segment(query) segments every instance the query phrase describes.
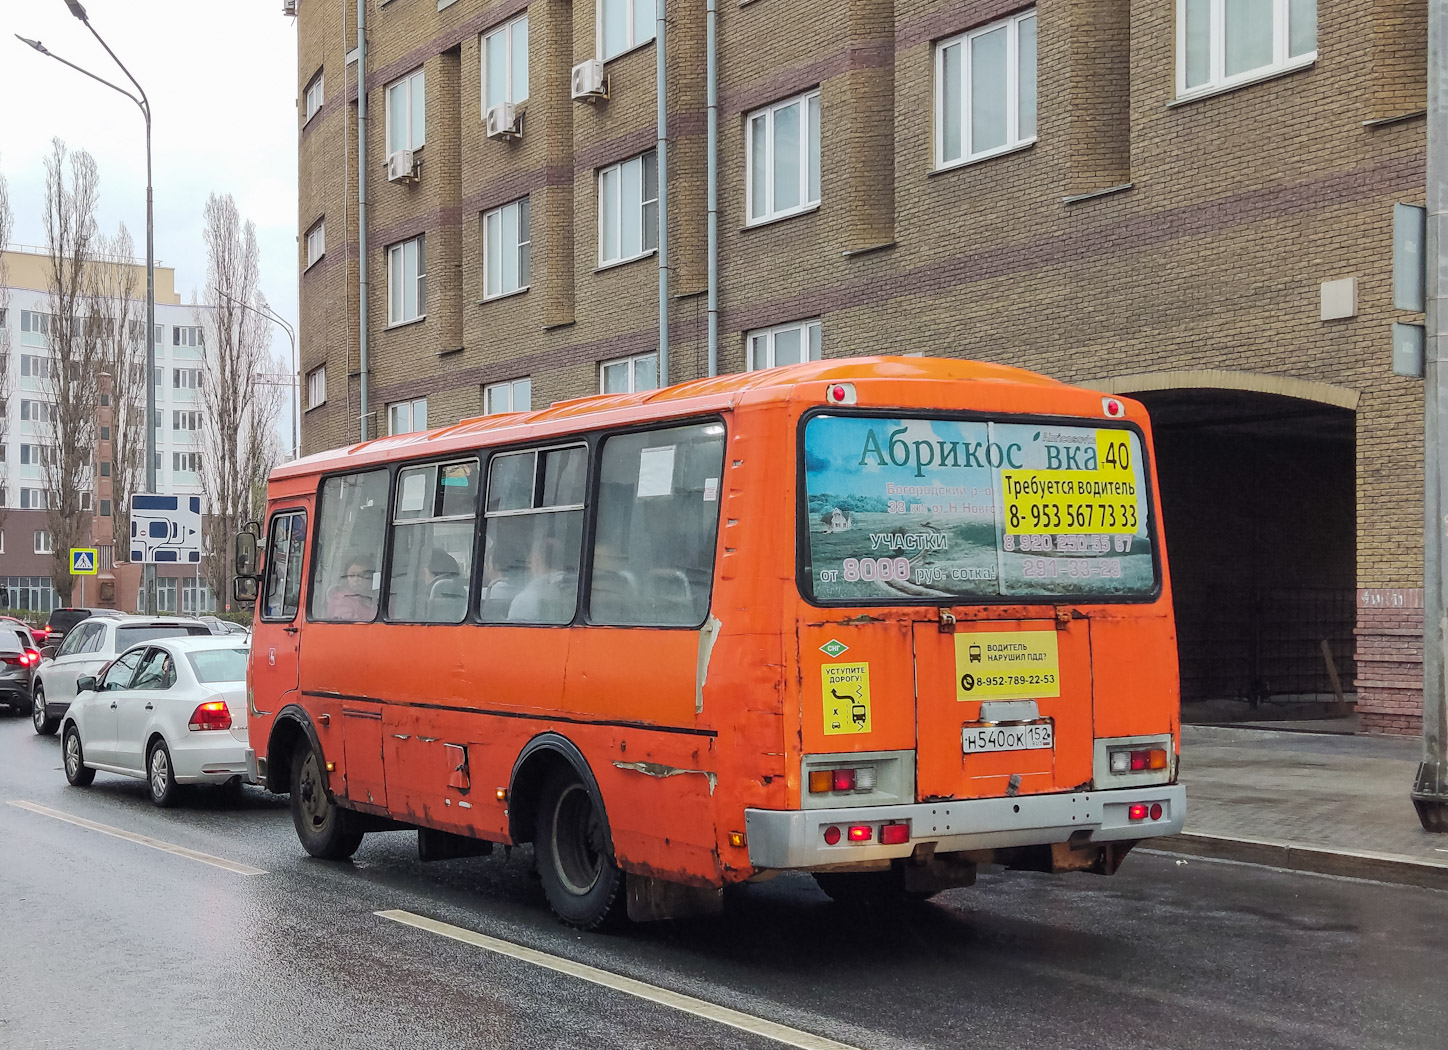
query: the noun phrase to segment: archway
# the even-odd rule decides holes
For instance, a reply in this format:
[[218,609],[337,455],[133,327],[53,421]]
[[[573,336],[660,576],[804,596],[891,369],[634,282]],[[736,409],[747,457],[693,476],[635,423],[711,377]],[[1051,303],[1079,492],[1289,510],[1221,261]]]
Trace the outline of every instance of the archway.
[[1201,371],[1121,377],[1103,386],[1143,401],[1152,415],[1166,539],[1173,579],[1185,721],[1324,717],[1346,713],[1353,698],[1355,601],[1355,391],[1329,385],[1246,373]]

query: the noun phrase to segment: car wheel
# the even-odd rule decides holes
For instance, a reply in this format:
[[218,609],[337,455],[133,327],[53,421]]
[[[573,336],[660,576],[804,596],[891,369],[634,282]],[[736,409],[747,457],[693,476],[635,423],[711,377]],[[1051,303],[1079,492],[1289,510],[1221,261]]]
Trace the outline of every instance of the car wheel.
[[551,908],[562,922],[576,928],[589,930],[622,922],[626,900],[624,892],[625,876],[609,854],[606,818],[591,792],[575,774],[562,772],[554,774],[545,784],[540,801],[534,842],[538,872]]
[[360,846],[364,834],[355,813],[339,806],[324,784],[319,755],[308,745],[294,753],[291,782],[290,801],[294,823],[300,842],[309,854],[320,859],[341,860],[350,858]]
[[166,808],[174,805],[180,792],[180,787],[176,781],[169,750],[163,740],[157,740],[151,749],[147,761],[147,780],[150,799],[158,807]]
[[36,733],[40,735],[54,735],[58,727],[59,719],[47,716],[45,696],[43,686],[37,681],[33,689],[32,702],[32,722]]
[[84,764],[84,754],[79,732],[75,725],[67,726],[63,741],[64,767],[67,780],[71,785],[83,787],[88,786],[94,781],[95,771]]

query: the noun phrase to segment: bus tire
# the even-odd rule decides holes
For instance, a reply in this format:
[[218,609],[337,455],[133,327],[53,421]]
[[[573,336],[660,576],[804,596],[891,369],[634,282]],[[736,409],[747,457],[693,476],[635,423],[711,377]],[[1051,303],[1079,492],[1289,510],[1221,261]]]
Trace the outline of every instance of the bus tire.
[[321,771],[321,758],[309,743],[294,749],[290,788],[290,807],[298,837],[305,850],[313,857],[329,860],[344,860],[350,858],[360,846],[364,834],[356,814],[339,806],[324,784]]
[[895,866],[888,870],[864,872],[815,872],[813,877],[820,889],[836,903],[850,907],[892,907],[924,902],[935,895],[935,891],[906,891],[902,870]]
[[608,834],[602,809],[587,786],[570,770],[554,771],[545,782],[540,796],[534,840],[537,870],[550,906],[561,922],[584,931],[621,923],[626,905],[625,877],[608,852]]

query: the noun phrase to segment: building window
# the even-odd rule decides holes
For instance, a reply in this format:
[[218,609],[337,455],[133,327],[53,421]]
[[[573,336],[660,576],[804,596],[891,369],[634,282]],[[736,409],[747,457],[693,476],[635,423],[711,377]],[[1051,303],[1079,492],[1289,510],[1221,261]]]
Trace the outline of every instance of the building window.
[[521,103],[529,97],[528,41],[529,33],[527,13],[487,34],[482,39],[483,120],[491,108],[503,103]]
[[658,384],[658,356],[656,352],[603,362],[600,365],[600,392],[605,394],[631,393],[656,389]]
[[1317,0],[1178,0],[1177,21],[1178,63],[1178,95],[1205,92],[1252,80],[1273,72],[1311,63],[1316,58],[1317,36]]
[[93,506],[92,497],[92,493],[88,491],[80,492],[80,509],[84,512],[90,512]]
[[529,286],[531,247],[529,198],[524,198],[484,214],[484,298],[491,298],[523,290]]
[[603,59],[607,60],[655,38],[656,28],[656,15],[655,0],[600,0],[598,37],[599,53]]
[[163,614],[177,614],[177,577],[157,577],[155,581],[157,612]]
[[599,265],[607,265],[642,256],[657,250],[658,213],[657,156],[653,150],[637,157],[600,170],[598,178],[599,206]]
[[763,222],[802,212],[818,206],[820,199],[820,92],[815,91],[783,101],[750,114],[747,122],[748,210],[750,223]]
[[204,345],[203,329],[199,326],[176,326],[172,325],[173,345],[177,347],[186,347],[199,348]]
[[531,377],[525,377],[514,380],[485,385],[483,389],[483,410],[485,415],[527,411],[531,410]]
[[49,530],[35,530],[34,535],[34,553],[39,554],[52,554],[51,537]]
[[751,332],[747,336],[747,370],[754,370],[818,360],[821,356],[822,323],[818,320],[809,320]]
[[33,311],[21,310],[21,341],[22,345],[43,347],[48,345],[51,318],[49,314]]
[[102,460],[99,465],[101,477],[110,477],[112,474],[112,461],[108,460]]
[[21,400],[21,421],[49,424],[54,420],[54,406],[49,402],[30,400]]
[[[112,501],[109,499],[100,499],[100,516],[105,517],[110,517],[112,513]],[[1,549],[0,553],[4,553]]]
[[305,93],[305,107],[306,117],[304,123],[308,121],[320,110],[324,101],[324,85],[323,72],[319,70],[308,86]]
[[21,487],[20,492],[21,497],[20,510],[46,510],[46,493],[44,489]]
[[325,364],[307,373],[307,388],[308,410],[322,405],[326,400],[326,381]]
[[425,236],[419,236],[405,242],[391,246],[388,250],[388,325],[397,325],[421,319],[425,314]]
[[325,252],[325,225],[324,220],[320,220],[307,232],[306,239],[307,267],[309,268],[322,258]]
[[200,452],[173,452],[173,473],[195,473],[199,471],[200,461]]
[[395,435],[427,429],[427,402],[425,398],[394,403],[387,405],[389,427],[389,434]]
[[183,615],[196,615],[216,612],[216,602],[207,583],[193,578],[184,578],[180,581],[181,591],[181,611]]
[[51,358],[35,355],[21,354],[21,377],[36,380],[54,380],[56,373],[55,362]]
[[424,73],[421,68],[413,73],[389,85],[385,92],[385,114],[387,147],[389,154],[405,150],[416,150],[421,148],[425,141],[425,106]]
[[[101,440],[110,440],[111,436],[111,427],[103,425],[100,429]],[[0,447],[0,462],[3,462],[4,457],[3,452],[3,447]]]
[[200,389],[200,369],[174,368],[173,373],[173,389],[189,390]]
[[194,432],[200,429],[201,412],[194,410],[187,410],[183,411],[173,411],[173,431],[180,432]]
[[936,49],[936,146],[937,168],[982,159],[1019,147],[1036,140],[1036,16],[1035,9],[940,42]]

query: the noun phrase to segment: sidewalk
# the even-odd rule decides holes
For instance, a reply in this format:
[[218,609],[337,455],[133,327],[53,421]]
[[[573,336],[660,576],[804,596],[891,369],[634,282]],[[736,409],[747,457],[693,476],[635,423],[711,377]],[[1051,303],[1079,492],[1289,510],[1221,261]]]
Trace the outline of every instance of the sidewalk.
[[1180,778],[1187,788],[1187,819],[1184,834],[1150,845],[1167,851],[1263,863],[1286,868],[1368,878],[1448,889],[1448,837],[1422,832],[1408,795],[1419,762],[1419,740],[1236,728],[1185,726],[1182,732]]

